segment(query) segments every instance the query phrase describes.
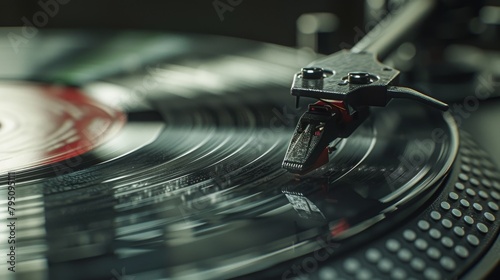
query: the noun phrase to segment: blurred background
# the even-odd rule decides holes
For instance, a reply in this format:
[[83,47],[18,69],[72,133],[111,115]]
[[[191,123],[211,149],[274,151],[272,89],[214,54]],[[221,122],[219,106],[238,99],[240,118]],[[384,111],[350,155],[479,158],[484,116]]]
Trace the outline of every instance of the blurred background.
[[[147,29],[216,34],[250,39],[290,46],[294,46],[296,42],[296,23],[298,18],[305,13],[318,12],[332,13],[342,25],[335,28],[339,36],[331,39],[340,42],[354,36],[351,34],[352,28],[362,22],[364,13],[364,1],[360,0],[350,1],[329,1],[325,0],[311,1],[294,1],[278,0],[274,1],[226,0],[165,1],[155,0],[145,1],[131,0],[119,1],[115,0],[103,1],[62,0],[68,4],[60,5],[60,11],[43,27],[52,28],[130,29]],[[35,13],[41,9],[37,1],[19,1],[10,0],[0,2],[0,26],[18,26],[23,25],[22,17],[32,18]]]
[[[289,46],[307,46],[318,45],[319,52],[331,52],[354,43],[367,32],[390,10],[396,8],[408,0],[364,0],[342,1],[335,0],[295,1],[278,0],[272,1],[240,0],[146,1],[130,0],[116,1],[53,0],[25,1],[5,0],[0,3],[0,26],[21,26],[26,24],[24,18],[41,28],[125,29],[146,29],[215,34],[249,39]],[[447,44],[451,40],[469,41],[486,48],[498,48],[498,28],[500,20],[499,0],[479,0],[475,1],[455,0],[439,0],[438,16],[427,22],[429,31],[425,36],[445,40]],[[51,10],[47,21],[37,12]],[[315,43],[310,42],[311,34],[319,34]]]

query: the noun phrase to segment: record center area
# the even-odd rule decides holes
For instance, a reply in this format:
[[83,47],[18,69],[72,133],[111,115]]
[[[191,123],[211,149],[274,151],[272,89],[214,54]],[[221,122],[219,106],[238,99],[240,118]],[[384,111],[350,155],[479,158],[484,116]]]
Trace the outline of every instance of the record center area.
[[2,101],[0,108],[0,118],[2,125],[0,132],[2,143],[0,147],[0,155],[2,159],[0,166],[1,172],[27,169],[67,160],[88,152],[107,141],[117,133],[126,121],[125,114],[114,108],[99,103],[84,94],[78,88],[35,83],[3,82],[0,85],[0,97]]

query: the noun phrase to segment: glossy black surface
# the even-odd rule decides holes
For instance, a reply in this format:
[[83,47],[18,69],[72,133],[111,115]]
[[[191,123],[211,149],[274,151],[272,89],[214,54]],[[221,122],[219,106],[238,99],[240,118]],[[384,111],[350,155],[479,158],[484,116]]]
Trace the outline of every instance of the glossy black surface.
[[[372,116],[348,139],[339,144],[328,165],[304,177],[298,177],[283,170],[281,164],[288,142],[301,110],[295,110],[288,90],[296,68],[312,58],[291,49],[231,39],[146,33],[106,33],[102,34],[55,32],[40,33],[16,53],[11,50],[4,30],[1,36],[0,58],[9,62],[0,67],[0,75],[5,79],[19,79],[80,85],[87,94],[106,104],[120,108],[128,113],[129,121],[115,139],[83,156],[81,162],[66,174],[56,174],[49,168],[16,174],[21,226],[19,230],[19,265],[24,265],[21,276],[64,280],[73,271],[80,271],[73,279],[108,279],[124,268],[139,279],[179,277],[225,278],[253,272],[313,251],[319,247],[316,238],[330,235],[345,248],[356,247],[347,237],[359,234],[395,210],[402,218],[411,214],[402,206],[422,204],[421,193],[435,191],[454,160],[458,143],[456,127],[448,115],[412,102],[391,102],[386,109],[374,110]],[[1,191],[5,192],[5,174],[1,174]]]

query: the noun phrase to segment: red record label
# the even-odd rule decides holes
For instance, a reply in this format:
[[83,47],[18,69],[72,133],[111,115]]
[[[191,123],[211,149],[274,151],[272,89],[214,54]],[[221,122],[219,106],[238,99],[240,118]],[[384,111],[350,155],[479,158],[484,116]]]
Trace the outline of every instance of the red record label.
[[41,166],[65,160],[85,153],[104,143],[116,134],[125,123],[126,117],[124,113],[117,109],[101,104],[87,96],[79,88],[58,86],[18,83],[0,83],[0,168],[1,172],[14,171]]

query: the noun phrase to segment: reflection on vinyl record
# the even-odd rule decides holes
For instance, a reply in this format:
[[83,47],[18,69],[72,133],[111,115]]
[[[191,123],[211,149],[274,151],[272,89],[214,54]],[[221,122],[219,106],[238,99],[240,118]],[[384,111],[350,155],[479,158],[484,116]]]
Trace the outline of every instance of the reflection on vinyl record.
[[[298,277],[293,265],[307,272],[307,257],[313,258],[315,267],[309,274],[312,278],[350,277],[362,263],[371,278],[387,276],[384,265],[403,270],[405,276],[418,278],[427,269],[439,276],[458,275],[480,254],[480,248],[492,241],[498,228],[489,221],[498,199],[498,183],[495,168],[466,134],[459,146],[459,132],[450,114],[405,101],[393,102],[386,108],[374,110],[368,120],[350,137],[341,141],[330,155],[329,163],[303,177],[289,173],[280,167],[288,142],[305,104],[296,109],[288,93],[291,78],[297,69],[314,58],[295,50],[251,42],[220,38],[149,33],[117,33],[101,34],[66,32],[45,32],[36,37],[14,57],[1,50],[0,75],[6,80],[0,84],[0,94],[5,102],[0,105],[0,133],[5,144],[0,145],[2,195],[7,196],[7,172],[15,173],[17,217],[17,262],[20,276],[29,279],[109,279],[125,273],[139,279],[218,279],[232,277]],[[458,188],[488,193],[488,200],[470,196],[459,214],[476,220],[450,243],[444,238],[455,226],[462,228],[466,220],[452,220],[450,207],[458,207],[462,193],[450,192],[458,180],[461,163],[467,161],[484,167],[485,172],[462,181]],[[455,256],[443,259],[448,250],[464,252],[471,258]],[[319,261],[313,257],[320,250],[326,250],[329,259]],[[488,213],[475,213],[474,203],[490,209]],[[419,249],[415,241],[417,234],[429,249]],[[409,251],[408,261],[401,260],[402,249]],[[485,241],[474,246],[469,244],[474,237]],[[419,270],[407,266],[407,262],[418,263]],[[0,234],[4,241],[9,234],[4,228]],[[438,133],[440,141],[433,141]]]

